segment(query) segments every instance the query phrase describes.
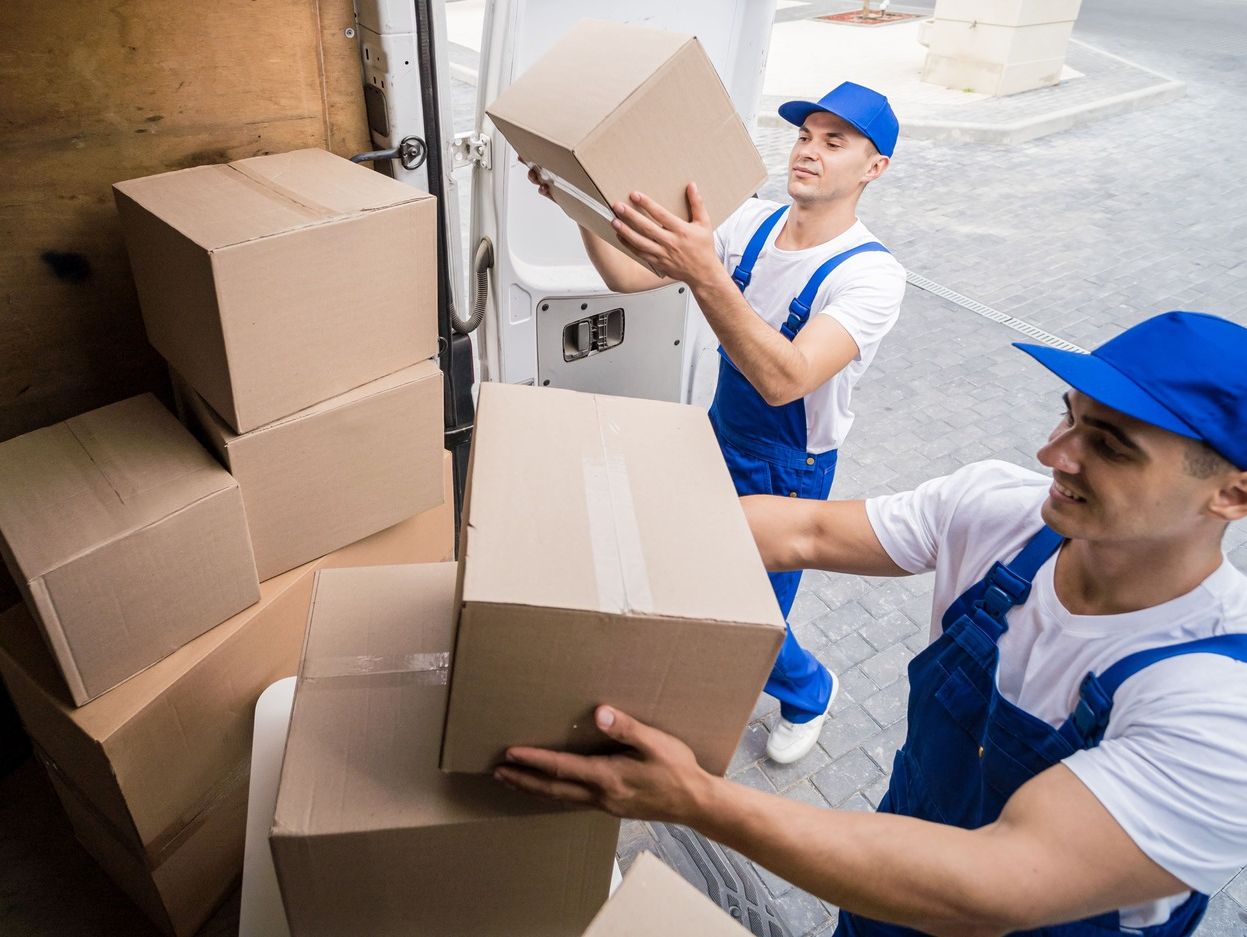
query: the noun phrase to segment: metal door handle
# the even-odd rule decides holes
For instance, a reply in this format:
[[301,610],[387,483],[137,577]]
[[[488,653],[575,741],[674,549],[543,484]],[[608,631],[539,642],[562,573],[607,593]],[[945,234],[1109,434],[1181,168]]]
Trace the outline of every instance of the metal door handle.
[[390,149],[366,152],[349,157],[351,162],[358,163],[369,161],[374,161],[398,159],[405,170],[411,171],[419,168],[425,161],[427,153],[426,145],[422,139],[414,135],[403,138],[397,146]]

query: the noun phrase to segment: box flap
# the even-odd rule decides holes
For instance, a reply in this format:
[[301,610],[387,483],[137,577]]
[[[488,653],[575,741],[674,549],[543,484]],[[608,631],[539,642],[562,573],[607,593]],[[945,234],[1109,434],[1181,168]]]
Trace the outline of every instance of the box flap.
[[21,575],[29,582],[89,551],[142,528],[236,483],[153,396],[149,394],[125,400],[0,444],[0,531]]
[[750,933],[703,894],[652,854],[644,852],[637,857],[617,890],[594,919],[582,937],[745,937]]
[[474,441],[472,491],[463,513],[470,532],[464,538],[462,603],[510,604],[782,626],[779,611],[704,409],[676,404],[486,382],[481,388]]
[[451,825],[514,815],[530,815],[564,810],[504,788],[489,777],[460,777],[441,773],[438,761],[447,694],[446,672],[453,635],[454,563],[325,570],[318,573],[277,800],[273,836],[316,835]]
[[335,220],[348,216],[433,197],[320,149],[307,149],[240,160],[234,163],[203,166],[117,183],[114,190],[164,221],[204,249],[212,250]]

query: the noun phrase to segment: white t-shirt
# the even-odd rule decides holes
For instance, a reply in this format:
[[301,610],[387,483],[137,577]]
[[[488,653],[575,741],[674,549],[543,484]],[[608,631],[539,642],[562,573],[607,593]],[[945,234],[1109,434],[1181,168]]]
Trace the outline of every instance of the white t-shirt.
[[[1203,893],[1215,893],[1247,863],[1247,665],[1213,654],[1191,654],[1155,663],[1120,684],[1102,743],[1064,760],[1147,855],[1180,880]],[[1192,592],[1158,606],[1127,614],[1092,616],[1070,614],[1061,604],[1053,586],[1054,556],[1037,573],[1028,602],[1009,611],[1007,632],[1000,638],[997,687],[1005,698],[1055,727],[1064,722],[1077,703],[1079,683],[1090,670],[1098,674],[1134,651],[1247,629],[1247,578],[1226,561]],[[915,573],[935,570],[931,640],[940,635],[943,611],[998,560],[1011,560],[1042,523],[1040,511],[1052,479],[1008,463],[989,461],[970,465],[909,492],[867,500],[868,517],[885,550],[898,566]],[[1163,922],[1187,894],[1121,911],[1123,925],[1135,927]]]
[[[841,447],[855,417],[849,405],[852,390],[875,356],[882,339],[897,321],[906,281],[904,270],[890,253],[869,250],[848,259],[828,275],[816,295],[810,314],[831,314],[850,334],[859,348],[858,356],[833,378],[806,396],[807,452],[818,453]],[[771,232],[754,267],[750,283],[744,295],[755,311],[776,330],[787,319],[789,303],[799,294],[818,267],[833,256],[864,243],[877,240],[860,221],[831,241],[801,251],[785,251],[774,245],[788,215],[784,216]],[[756,228],[782,203],[750,198],[715,231],[715,247],[728,272],[732,274]]]

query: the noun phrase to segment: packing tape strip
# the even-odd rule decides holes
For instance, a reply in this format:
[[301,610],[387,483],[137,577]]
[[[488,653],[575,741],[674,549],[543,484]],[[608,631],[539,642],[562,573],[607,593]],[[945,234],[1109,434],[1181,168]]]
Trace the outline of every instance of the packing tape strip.
[[[239,787],[247,785],[250,775],[250,753],[234,765],[162,831],[142,845],[142,853],[149,869],[156,870],[225,803],[236,793]],[[82,806],[123,845],[130,849],[140,841],[137,829],[131,826],[129,831],[121,828],[114,819],[101,810],[82,789],[43,748],[36,744],[32,747],[47,771],[72,792]]]
[[544,168],[538,167],[531,163],[524,163],[531,169],[536,169],[540,180],[544,184],[552,186],[581,203],[608,222],[612,222],[615,217],[614,213],[599,200],[593,197],[568,181]]
[[305,662],[300,675],[300,680],[315,681],[370,675],[401,675],[411,678],[413,682],[429,685],[444,685],[448,683],[450,656],[448,652],[401,655],[364,655],[340,657],[333,657]]
[[251,188],[268,196],[278,195],[296,209],[306,214],[312,219],[327,220],[342,216],[345,212],[320,204],[289,188],[281,185],[267,177],[252,173],[246,168],[233,163],[225,164],[225,168],[237,173]]
[[626,461],[616,443],[619,433],[618,427],[599,411],[599,423],[602,446],[602,456],[583,458],[584,485],[598,597],[603,609],[624,613],[653,613],[653,598],[632,496]]

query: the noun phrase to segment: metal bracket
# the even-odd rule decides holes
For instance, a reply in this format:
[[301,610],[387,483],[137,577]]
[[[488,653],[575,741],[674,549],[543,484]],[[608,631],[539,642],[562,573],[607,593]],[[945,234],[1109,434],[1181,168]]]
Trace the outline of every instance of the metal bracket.
[[357,163],[371,161],[398,159],[406,170],[411,171],[417,169],[424,163],[426,156],[426,146],[422,139],[414,135],[403,138],[397,147],[385,150],[372,151],[351,156],[350,161]]
[[452,170],[471,165],[476,165],[487,170],[492,167],[492,153],[491,140],[488,135],[466,132],[455,136],[450,148],[450,155],[452,163]]

